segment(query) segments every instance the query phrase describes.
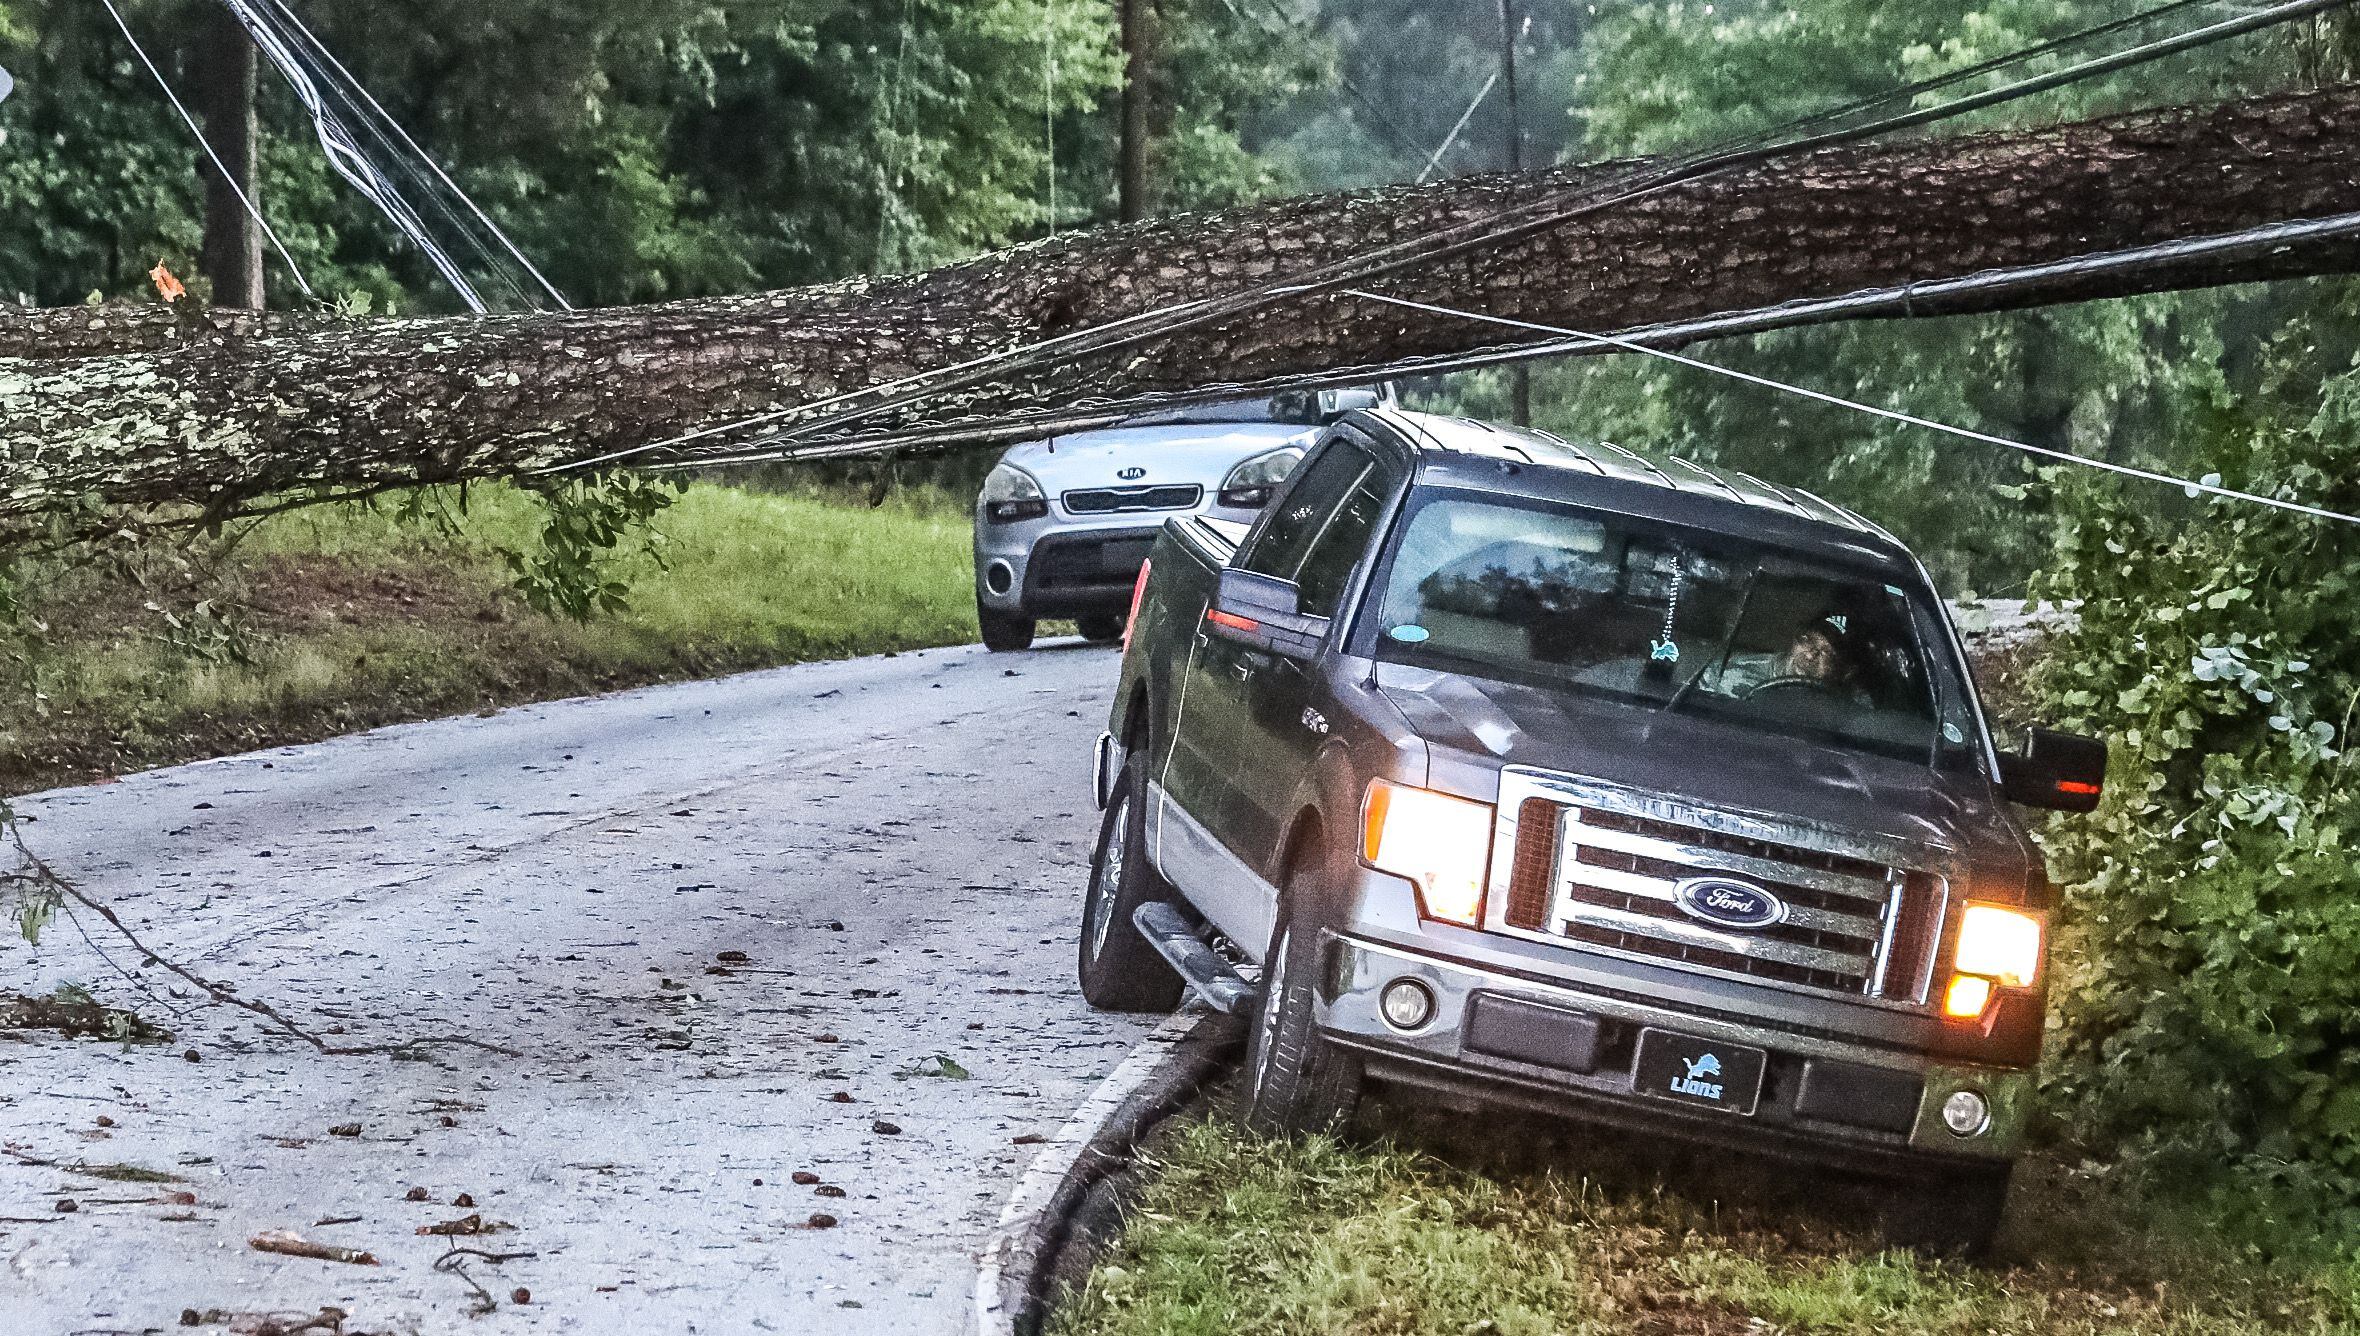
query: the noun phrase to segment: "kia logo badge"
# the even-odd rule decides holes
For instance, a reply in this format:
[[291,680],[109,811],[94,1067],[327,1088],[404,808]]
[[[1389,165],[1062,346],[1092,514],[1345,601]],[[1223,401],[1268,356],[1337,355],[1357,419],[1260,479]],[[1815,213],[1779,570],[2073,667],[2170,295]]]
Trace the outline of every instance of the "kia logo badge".
[[1675,905],[1691,917],[1716,926],[1744,930],[1756,930],[1772,926],[1786,919],[1788,908],[1783,901],[1764,888],[1740,881],[1716,877],[1694,877],[1678,883],[1674,895]]
[[1128,481],[1142,478],[1146,471],[1143,467],[1133,466],[1124,468],[1118,472],[1118,478]]

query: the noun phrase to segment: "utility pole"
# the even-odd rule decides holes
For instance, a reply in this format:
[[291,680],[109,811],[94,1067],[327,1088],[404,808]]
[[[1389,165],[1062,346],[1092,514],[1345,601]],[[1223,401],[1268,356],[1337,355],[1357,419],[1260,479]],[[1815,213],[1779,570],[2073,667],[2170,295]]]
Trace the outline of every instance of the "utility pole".
[[1152,44],[1150,0],[1117,0],[1120,23],[1120,39],[1126,62],[1119,111],[1118,219],[1128,223],[1148,216],[1148,102]]
[[[1525,127],[1521,116],[1516,47],[1521,34],[1514,10],[1514,0],[1497,0],[1501,42],[1500,75],[1505,95],[1506,123],[1505,159],[1508,171],[1521,173],[1525,165]],[[1517,425],[1529,427],[1532,422],[1531,382],[1529,364],[1519,362],[1510,366],[1512,419]]]
[[205,183],[205,211],[199,270],[211,282],[213,303],[218,306],[259,310],[264,308],[263,235],[237,194],[241,190],[259,209],[258,166],[258,56],[250,36],[228,7],[214,0],[200,0],[192,98],[203,121],[203,134],[223,164],[238,178],[234,184],[208,161],[199,167]]

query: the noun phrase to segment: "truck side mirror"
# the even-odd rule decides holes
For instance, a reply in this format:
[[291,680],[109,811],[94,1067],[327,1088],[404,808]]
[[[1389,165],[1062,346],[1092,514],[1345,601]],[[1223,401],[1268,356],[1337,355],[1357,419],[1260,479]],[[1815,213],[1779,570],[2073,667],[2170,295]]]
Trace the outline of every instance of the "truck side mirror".
[[1382,393],[1374,388],[1339,388],[1318,391],[1317,404],[1318,419],[1323,423],[1332,422],[1352,411],[1378,408],[1383,404]]
[[2102,795],[2107,759],[2107,744],[2102,740],[2040,728],[2030,728],[2022,752],[2000,754],[2000,789],[2009,800],[2027,806],[2073,813],[2086,813],[2096,809]]
[[1254,572],[1231,568],[1221,571],[1217,591],[1204,617],[1207,634],[1291,658],[1308,659],[1316,654],[1329,629],[1329,619],[1299,613],[1300,591],[1294,582]]

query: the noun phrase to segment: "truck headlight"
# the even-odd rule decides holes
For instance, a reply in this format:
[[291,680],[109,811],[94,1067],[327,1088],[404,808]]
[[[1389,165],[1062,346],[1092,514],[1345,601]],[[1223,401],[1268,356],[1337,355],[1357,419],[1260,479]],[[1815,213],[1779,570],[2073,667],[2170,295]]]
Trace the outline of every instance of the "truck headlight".
[[1015,466],[1003,462],[996,465],[986,477],[980,499],[986,517],[994,523],[1011,523],[1045,516],[1048,509],[1046,498],[1039,484],[1031,476]]
[[1255,509],[1266,505],[1278,486],[1283,483],[1306,453],[1303,447],[1290,445],[1258,455],[1239,464],[1225,477],[1219,490],[1219,500],[1222,505],[1235,508]]
[[2045,928],[2038,917],[1998,905],[1969,903],[1964,910],[1953,962],[1954,974],[1944,996],[1944,1011],[1951,1017],[1969,1019],[1980,1016],[1998,987],[2026,987],[2038,976]]
[[1490,805],[1377,779],[1370,784],[1364,804],[1364,859],[1371,867],[1409,879],[1419,887],[1421,911],[1428,917],[1473,926],[1480,924],[1495,809]]

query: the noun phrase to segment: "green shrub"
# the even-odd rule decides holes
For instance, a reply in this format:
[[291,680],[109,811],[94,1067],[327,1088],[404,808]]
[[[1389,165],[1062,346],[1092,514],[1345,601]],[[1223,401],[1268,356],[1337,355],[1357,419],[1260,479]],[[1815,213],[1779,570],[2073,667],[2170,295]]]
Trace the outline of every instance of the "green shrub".
[[[2345,749],[2360,700],[2360,641],[2351,628],[2360,595],[2360,527],[2224,500],[2195,504],[2167,519],[2139,506],[2116,479],[2057,478],[2063,527],[2044,593],[2083,600],[2079,627],[2059,645],[2045,672],[2045,693],[2065,723],[2111,736],[2110,794],[2096,819],[2057,821],[2047,841],[2069,888],[2059,965],[2061,1038],[2048,1087],[2056,1109],[2089,1144],[2132,1153],[2172,1177],[2228,1163],[2332,1210],[2360,1211],[2360,890],[2351,851],[2360,830],[2360,772]],[[2218,458],[2225,485],[2360,512],[2360,375],[2348,371],[2286,407],[2222,425]]]

